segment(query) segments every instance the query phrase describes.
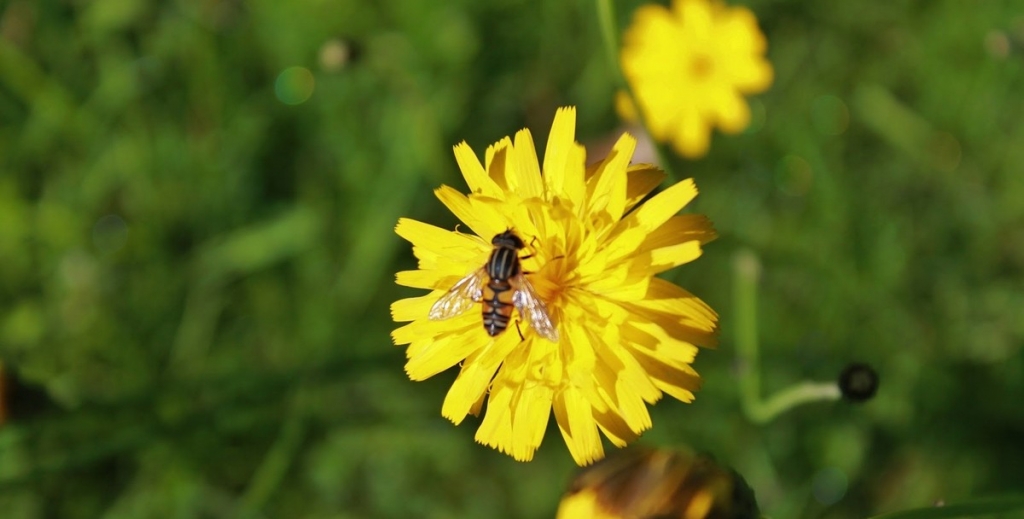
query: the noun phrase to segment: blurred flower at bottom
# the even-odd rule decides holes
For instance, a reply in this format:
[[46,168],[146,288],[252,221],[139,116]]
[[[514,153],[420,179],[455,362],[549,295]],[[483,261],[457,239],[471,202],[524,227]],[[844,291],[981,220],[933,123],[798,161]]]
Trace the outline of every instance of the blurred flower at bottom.
[[753,492],[740,475],[730,468],[723,466],[707,455],[677,450],[640,448],[620,452],[580,472],[562,499],[556,519],[642,519],[651,518],[710,519],[751,519],[759,517],[759,511]]

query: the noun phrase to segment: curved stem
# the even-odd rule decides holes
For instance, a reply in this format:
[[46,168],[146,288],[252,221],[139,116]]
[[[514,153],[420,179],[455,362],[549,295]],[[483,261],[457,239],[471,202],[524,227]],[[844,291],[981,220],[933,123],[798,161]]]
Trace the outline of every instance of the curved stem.
[[818,382],[804,381],[779,391],[770,397],[760,402],[750,410],[749,416],[755,423],[766,423],[788,410],[807,403],[823,401],[835,401],[841,399],[841,394],[837,385],[832,382]]

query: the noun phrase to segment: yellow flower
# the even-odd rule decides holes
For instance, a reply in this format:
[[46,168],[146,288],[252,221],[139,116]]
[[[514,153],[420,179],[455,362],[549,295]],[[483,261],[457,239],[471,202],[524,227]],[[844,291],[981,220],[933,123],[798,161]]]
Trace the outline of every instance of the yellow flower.
[[[717,126],[726,133],[737,133],[749,126],[750,110],[742,95],[763,91],[772,83],[773,69],[764,57],[766,42],[751,11],[743,7],[728,7],[714,0],[673,0],[671,11],[659,5],[646,5],[638,9],[633,22],[624,35],[620,58],[623,72],[643,113],[649,131],[654,139],[663,142],[670,140],[675,150],[684,156],[692,158],[702,156],[708,151],[711,128]],[[635,108],[626,93],[619,93],[616,104],[620,115],[629,120],[636,120]]]
[[668,517],[688,519],[730,518],[741,519],[754,519],[760,517],[759,509],[753,492],[740,475],[706,455],[697,455],[689,451],[634,449],[621,452],[581,471],[561,500],[556,519],[614,519]]
[[[475,439],[525,462],[530,460],[541,443],[552,411],[574,460],[582,466],[604,456],[599,430],[616,446],[624,446],[652,425],[646,405],[657,401],[665,393],[689,403],[701,380],[691,366],[699,346],[715,346],[717,314],[697,297],[654,275],[698,258],[702,245],[716,237],[709,221],[702,215],[676,215],[698,193],[692,181],[682,181],[640,203],[666,176],[651,165],[629,165],[637,140],[625,133],[606,158],[586,168],[585,148],[574,141],[575,108],[562,108],[555,116],[541,169],[530,132],[525,129],[488,147],[483,165],[464,141],[455,147],[455,157],[471,191],[468,196],[444,185],[434,193],[474,234],[454,232],[409,219],[400,219],[395,232],[412,243],[419,270],[398,272],[397,284],[432,291],[427,295],[396,301],[391,308],[394,321],[409,323],[391,332],[395,344],[408,345],[406,371],[412,380],[421,381],[459,364],[460,371],[442,406],[442,414],[457,425],[489,403]],[[510,228],[523,240],[522,269],[554,322],[557,342],[545,338],[515,312],[507,330],[492,337],[484,330],[481,304],[467,304],[467,310],[450,319],[434,320],[428,317],[436,303],[457,283],[481,269],[494,249],[491,239]]]

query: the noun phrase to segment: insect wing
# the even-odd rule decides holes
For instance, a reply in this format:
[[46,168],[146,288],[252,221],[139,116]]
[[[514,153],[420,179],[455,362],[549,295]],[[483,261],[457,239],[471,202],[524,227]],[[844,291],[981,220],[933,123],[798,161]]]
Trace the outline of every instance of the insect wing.
[[459,281],[430,308],[429,319],[434,320],[445,320],[461,314],[471,308],[482,299],[482,291],[487,275],[485,269],[480,269],[471,273]]
[[557,342],[559,337],[558,331],[553,324],[545,304],[539,298],[525,276],[520,274],[511,280],[516,290],[513,296],[513,302],[519,313],[527,319],[532,327],[542,336],[553,342]]

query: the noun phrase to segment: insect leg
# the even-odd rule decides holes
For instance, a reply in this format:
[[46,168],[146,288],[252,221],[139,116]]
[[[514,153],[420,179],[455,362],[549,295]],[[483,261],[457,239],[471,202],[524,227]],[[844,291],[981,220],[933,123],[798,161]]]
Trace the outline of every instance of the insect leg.
[[[554,261],[556,260],[563,259],[566,257],[563,255],[559,255],[554,257],[549,261]],[[533,257],[535,255],[529,255],[519,259],[523,260],[528,259]],[[529,271],[523,270],[522,273],[525,274],[532,274],[535,272],[533,271]]]
[[[538,238],[537,236],[533,236],[532,240],[529,243],[529,248],[534,249],[534,243],[537,242]],[[524,260],[529,259],[535,256],[535,253],[532,253],[528,255],[520,258],[520,260]]]

